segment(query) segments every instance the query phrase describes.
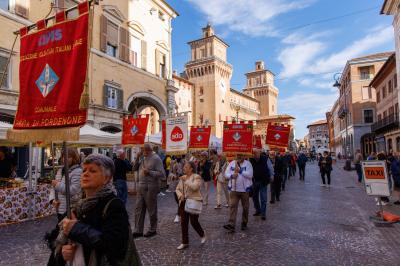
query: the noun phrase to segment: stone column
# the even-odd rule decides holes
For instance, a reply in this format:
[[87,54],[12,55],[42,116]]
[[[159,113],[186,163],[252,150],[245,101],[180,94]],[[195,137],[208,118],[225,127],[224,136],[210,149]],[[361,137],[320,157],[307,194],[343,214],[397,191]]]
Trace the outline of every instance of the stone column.
[[166,86],[167,94],[167,107],[168,113],[169,115],[174,113],[176,105],[175,100],[175,93],[177,93],[179,89],[174,86],[174,81],[172,80],[167,80],[167,88]]

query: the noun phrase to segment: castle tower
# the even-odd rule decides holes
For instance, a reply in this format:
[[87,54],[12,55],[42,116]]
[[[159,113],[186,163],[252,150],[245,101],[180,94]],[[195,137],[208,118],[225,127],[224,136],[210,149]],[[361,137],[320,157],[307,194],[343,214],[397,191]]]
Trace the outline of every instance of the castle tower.
[[212,126],[212,133],[218,137],[222,137],[222,120],[229,116],[230,105],[230,81],[233,71],[232,67],[227,61],[227,49],[229,46],[223,40],[216,36],[211,25],[209,24],[203,29],[203,35],[201,39],[195,40],[188,43],[191,49],[191,60],[185,66],[185,72],[188,80],[194,84],[193,107],[193,124],[198,125],[207,123]]
[[263,61],[257,61],[255,64],[255,70],[250,72],[246,73],[247,83],[246,87],[243,92],[247,95],[252,97],[256,99],[260,102],[260,117],[264,117],[277,115],[277,108],[278,110],[277,102],[279,91],[274,85],[274,74],[270,70],[266,69]]

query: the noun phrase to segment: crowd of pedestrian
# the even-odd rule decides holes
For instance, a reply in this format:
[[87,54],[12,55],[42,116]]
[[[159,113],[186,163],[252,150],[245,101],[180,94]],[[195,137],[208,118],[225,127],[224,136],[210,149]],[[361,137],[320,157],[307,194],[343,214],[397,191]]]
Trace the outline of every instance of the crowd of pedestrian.
[[[69,190],[71,197],[71,214],[68,216],[66,193],[65,173],[61,169],[52,183],[55,190],[51,201],[57,212],[58,222],[54,230],[45,236],[52,251],[48,265],[65,265],[68,261],[76,265],[140,265],[140,260],[133,239],[141,237],[151,238],[157,234],[158,210],[157,203],[162,181],[167,179],[168,187],[167,192],[173,192],[176,203],[176,214],[173,221],[181,225],[181,242],[177,250],[189,248],[189,236],[188,232],[189,222],[199,236],[201,245],[207,241],[206,231],[199,222],[199,216],[209,203],[211,188],[214,184],[216,191],[215,212],[229,207],[227,222],[222,226],[230,233],[236,232],[237,214],[241,206],[240,230],[246,230],[248,226],[250,198],[253,202],[255,213],[252,215],[266,221],[269,191],[271,196],[269,205],[281,201],[281,191],[286,191],[288,181],[298,173],[299,180],[304,181],[307,158],[306,154],[274,151],[265,152],[255,148],[252,156],[238,154],[229,161],[223,154],[219,154],[214,150],[190,153],[183,155],[161,157],[155,152],[150,144],[145,144],[132,163],[126,158],[124,150],[118,150],[113,160],[106,156],[97,154],[82,157],[75,148],[68,148]],[[127,201],[127,174],[131,171],[137,172],[137,182],[134,215],[134,229],[131,231],[125,206]],[[146,212],[150,223],[148,232],[144,232],[144,227]]]

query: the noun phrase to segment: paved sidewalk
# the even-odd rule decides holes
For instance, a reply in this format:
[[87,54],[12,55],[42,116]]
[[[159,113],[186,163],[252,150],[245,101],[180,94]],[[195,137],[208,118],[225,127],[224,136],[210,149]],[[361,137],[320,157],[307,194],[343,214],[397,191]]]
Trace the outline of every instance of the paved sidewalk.
[[[369,216],[378,210],[373,198],[366,196],[364,190],[356,181],[356,173],[343,171],[341,162],[334,166],[331,189],[320,187],[320,179],[316,163],[307,165],[305,182],[298,181],[298,177],[291,179],[278,204],[268,205],[267,221],[252,217],[254,210],[251,205],[249,227],[248,231],[229,234],[221,227],[227,221],[228,209],[214,210],[215,193],[213,191],[210,204],[200,218],[200,222],[204,228],[208,237],[208,242],[201,247],[199,237],[190,228],[190,248],[184,251],[177,251],[176,247],[180,244],[180,225],[172,223],[176,210],[176,205],[171,193],[159,198],[159,235],[150,239],[137,239],[137,245],[144,265],[299,265],[399,265],[400,257],[400,224],[389,227],[377,227],[369,221]],[[0,265],[45,265],[48,255],[48,251],[42,241],[44,232],[54,226],[55,217],[0,228]],[[130,196],[128,208],[133,226],[133,210],[134,198]],[[391,210],[399,211],[400,207],[392,206]],[[240,210],[237,221],[240,222]]]

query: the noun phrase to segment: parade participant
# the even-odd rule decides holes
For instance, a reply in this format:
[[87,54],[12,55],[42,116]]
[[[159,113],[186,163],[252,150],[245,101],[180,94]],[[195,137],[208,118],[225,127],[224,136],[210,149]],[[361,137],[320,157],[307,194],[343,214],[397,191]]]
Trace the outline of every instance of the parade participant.
[[296,153],[292,152],[291,155],[291,159],[290,163],[291,169],[291,176],[293,176],[294,177],[296,173],[296,169],[297,171],[296,167],[297,157]]
[[0,147],[0,178],[10,178],[12,171],[13,165],[12,161],[9,156],[7,147]]
[[251,188],[252,184],[253,170],[251,163],[245,159],[244,155],[238,153],[235,161],[234,159],[228,166],[225,172],[225,177],[229,180],[228,187],[230,190],[230,214],[228,224],[222,226],[229,231],[234,233],[236,224],[236,219],[238,208],[239,201],[241,201],[242,206],[243,210],[242,213],[242,217],[241,230],[246,230],[247,228],[249,207],[249,192]]
[[[160,184],[161,180],[165,178],[165,174],[162,161],[159,156],[152,151],[151,145],[146,143],[143,148],[143,150],[138,154],[133,167],[134,171],[139,171],[138,176],[138,189],[136,198],[135,215],[135,231],[133,234],[134,237],[151,237],[157,234],[157,196],[159,192]],[[150,222],[150,228],[148,232],[143,235],[144,225],[146,209],[148,213]]]
[[274,173],[272,164],[268,157],[264,156],[261,156],[261,149],[253,149],[253,156],[250,160],[253,170],[253,201],[256,212],[253,216],[261,216],[261,220],[266,220],[267,189],[269,184]]
[[282,179],[282,191],[285,191],[286,183],[289,177],[289,167],[291,159],[291,157],[289,153],[287,152],[285,153],[283,153],[282,156],[280,156],[283,168]]
[[[80,165],[80,156],[76,148],[67,148],[68,154],[68,166],[69,180],[70,184],[69,187],[71,203],[71,206],[73,206],[78,202],[81,197],[81,180],[82,169]],[[66,207],[66,197],[65,174],[60,172],[64,170],[60,168],[58,176],[60,176],[51,182],[54,189],[58,194],[58,200],[54,199],[52,201],[53,206],[56,208],[57,213],[58,221],[61,221],[66,215],[67,210]],[[62,158],[62,163],[65,160]]]
[[305,170],[306,164],[308,160],[306,155],[301,151],[297,159],[297,163],[299,168],[299,179],[303,181],[304,181],[305,175]]
[[174,221],[175,223],[179,223],[180,221],[179,208],[179,202],[178,197],[176,192],[176,188],[179,182],[179,177],[183,175],[183,167],[186,161],[179,156],[175,158],[171,164],[170,181],[169,190],[174,193],[174,197],[177,204],[177,212]]
[[362,169],[361,165],[362,157],[361,150],[359,149],[357,149],[354,159],[354,162],[356,170],[358,177],[358,182],[361,183],[362,181]]
[[176,193],[179,201],[179,211],[181,219],[182,239],[182,243],[176,248],[179,250],[186,249],[189,245],[189,237],[188,230],[189,220],[194,230],[198,233],[201,238],[201,244],[204,244],[206,242],[206,238],[205,233],[200,224],[198,220],[200,214],[189,212],[185,207],[187,200],[199,201],[201,205],[202,197],[200,190],[202,181],[200,176],[195,173],[196,165],[192,162],[188,162],[184,164],[183,172],[184,170],[184,175],[180,177],[179,183],[176,189]]
[[127,202],[128,191],[127,184],[127,177],[126,175],[128,171],[132,171],[132,166],[130,162],[126,159],[125,154],[125,150],[121,149],[117,151],[117,157],[114,161],[115,168],[115,172],[113,180],[114,185],[117,191],[117,195],[123,202],[125,205]]
[[319,158],[319,162],[318,164],[320,168],[320,172],[322,181],[322,186],[326,187],[325,175],[327,178],[327,183],[328,187],[330,186],[331,182],[332,161],[332,159],[327,151],[324,151],[322,156]]
[[215,175],[217,176],[217,204],[214,209],[221,209],[222,203],[221,205],[222,192],[225,196],[226,202],[225,207],[229,207],[229,199],[228,182],[226,178],[225,177],[225,172],[227,167],[229,163],[224,155],[221,155],[216,164],[214,170]]
[[271,160],[273,164],[274,168],[274,176],[271,187],[271,199],[270,203],[273,204],[277,201],[279,202],[280,200],[280,196],[282,184],[283,175],[284,171],[284,165],[278,149],[276,152],[272,151],[269,153],[269,157]]
[[208,153],[207,151],[203,151],[200,156],[200,160],[198,166],[198,171],[197,171],[201,177],[203,181],[204,187],[204,198],[203,205],[208,205],[209,191],[210,189],[212,165],[210,161],[208,159]]
[[[81,186],[85,193],[85,198],[79,202],[71,219],[65,218],[62,222],[63,233],[73,242],[62,247],[62,256],[65,261],[73,262],[73,265],[123,265],[137,265],[141,263],[132,239],[130,242],[130,227],[126,210],[122,201],[116,197],[111,180],[114,173],[114,165],[112,159],[100,154],[91,154],[83,161],[83,171],[81,181]],[[81,247],[82,253],[78,252]]]

